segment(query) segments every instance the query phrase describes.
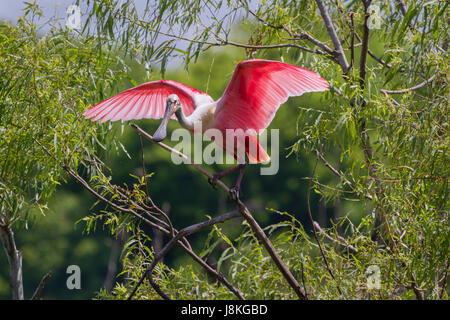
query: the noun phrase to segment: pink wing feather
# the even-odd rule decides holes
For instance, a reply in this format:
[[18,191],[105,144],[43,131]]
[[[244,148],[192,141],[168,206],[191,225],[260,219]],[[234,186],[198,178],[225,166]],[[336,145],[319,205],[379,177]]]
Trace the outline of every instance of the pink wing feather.
[[316,73],[299,67],[276,61],[264,60],[249,60],[240,62],[236,67],[231,80],[228,85],[223,95],[219,101],[215,113],[215,127],[219,129],[243,129],[244,131],[250,129],[254,130],[258,133],[269,125],[280,105],[286,101],[291,96],[299,96],[306,92],[323,91],[328,89],[328,83]]
[[[307,92],[328,90],[328,83],[314,72],[295,66],[276,61],[264,60],[248,60],[238,64],[228,85],[221,99],[218,101],[214,117],[214,127],[225,133],[227,129],[240,129],[244,131],[252,130],[239,138],[238,146],[244,149],[251,163],[268,162],[270,158],[266,151],[262,148],[254,134],[258,134],[269,125],[281,104],[285,102],[291,96],[299,96]],[[236,152],[236,150],[229,150],[228,152]]]
[[171,94],[177,94],[180,100],[185,116],[190,115],[196,107],[196,95],[204,95],[208,97],[212,100],[207,94],[176,81],[168,80],[160,80],[142,84],[138,86],[124,91],[110,98],[99,103],[86,111],[84,115],[87,119],[92,118],[92,121],[100,120],[100,122],[122,120],[126,120],[146,118],[161,119],[164,114],[166,102],[166,98]]

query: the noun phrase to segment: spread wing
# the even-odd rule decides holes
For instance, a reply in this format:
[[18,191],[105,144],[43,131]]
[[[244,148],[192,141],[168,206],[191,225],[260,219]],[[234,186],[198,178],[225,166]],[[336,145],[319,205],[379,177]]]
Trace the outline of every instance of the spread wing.
[[242,129],[245,131],[249,129],[254,130],[258,133],[268,126],[272,120],[281,104],[285,102],[291,96],[299,96],[306,92],[321,91],[328,90],[328,83],[316,73],[303,68],[276,61],[264,60],[249,60],[239,63],[236,67],[232,77],[223,95],[218,102],[215,114],[215,127],[222,130],[227,129]]
[[161,119],[164,114],[166,103],[166,98],[171,94],[176,94],[179,98],[185,115],[188,116],[193,112],[197,105],[197,101],[213,100],[210,96],[198,90],[178,82],[170,80],[160,80],[142,84],[136,87],[124,91],[108,99],[101,102],[84,112],[84,116],[88,119],[92,117],[92,121],[100,120],[100,122],[122,120],[128,120],[146,118]]

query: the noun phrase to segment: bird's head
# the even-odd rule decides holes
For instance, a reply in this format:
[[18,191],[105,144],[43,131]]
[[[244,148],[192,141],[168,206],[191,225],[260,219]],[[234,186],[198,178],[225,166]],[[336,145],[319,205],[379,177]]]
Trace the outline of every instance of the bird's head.
[[167,134],[167,129],[166,129],[168,121],[175,112],[181,108],[181,105],[179,97],[175,94],[170,94],[166,100],[166,107],[164,115],[162,121],[160,125],[153,136],[153,139],[158,142],[159,142],[165,139]]

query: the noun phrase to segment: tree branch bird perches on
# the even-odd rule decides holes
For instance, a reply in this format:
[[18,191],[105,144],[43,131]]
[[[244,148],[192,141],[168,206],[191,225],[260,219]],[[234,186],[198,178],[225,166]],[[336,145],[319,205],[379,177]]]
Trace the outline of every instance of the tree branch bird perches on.
[[[241,62],[237,65],[230,81],[221,98],[216,101],[207,94],[181,83],[171,80],[163,80],[148,82],[122,92],[102,102],[87,110],[84,114],[85,118],[100,122],[139,119],[144,118],[163,119],[153,138],[159,142],[166,138],[167,132],[166,128],[169,119],[177,119],[181,126],[194,133],[201,133],[208,134],[208,129],[214,129],[221,133],[221,138],[215,135],[211,137],[215,143],[238,160],[239,165],[235,167],[214,175],[210,182],[214,187],[218,179],[232,172],[239,170],[239,176],[232,192],[237,199],[239,195],[240,185],[245,168],[245,155],[250,163],[270,162],[270,157],[255,137],[268,127],[281,104],[287,101],[289,97],[302,95],[303,93],[328,90],[328,83],[316,73],[303,68],[276,61],[264,60],[248,60]],[[234,134],[231,143],[227,139],[230,129]],[[197,132],[196,128],[201,128],[201,132]]]

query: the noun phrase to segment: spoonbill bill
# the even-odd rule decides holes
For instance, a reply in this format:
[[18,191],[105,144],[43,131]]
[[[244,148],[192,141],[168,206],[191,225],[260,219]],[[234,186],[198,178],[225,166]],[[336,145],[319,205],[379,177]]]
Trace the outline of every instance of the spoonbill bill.
[[[217,129],[223,133],[223,139],[213,139],[217,144],[237,159],[239,143],[244,149],[244,154],[250,163],[270,162],[270,157],[257,140],[256,135],[268,127],[280,106],[291,96],[299,96],[307,92],[324,91],[328,89],[327,81],[323,79],[316,73],[306,69],[277,61],[265,60],[249,60],[238,63],[222,97],[216,101],[207,94],[184,84],[171,80],[161,80],[149,82],[124,91],[100,103],[85,111],[84,116],[88,119],[101,122],[110,121],[139,119],[144,118],[163,119],[153,137],[154,141],[161,142],[166,136],[166,128],[169,118],[177,119],[181,126],[193,132],[197,124],[201,124],[202,133],[209,129]],[[231,189],[233,198],[239,197],[240,185],[246,165],[245,161],[237,166],[214,175],[210,182],[214,188],[217,180],[234,171],[240,170],[235,186]],[[245,133],[229,144],[224,141],[228,130],[240,130]]]

